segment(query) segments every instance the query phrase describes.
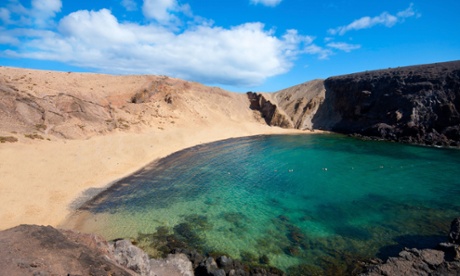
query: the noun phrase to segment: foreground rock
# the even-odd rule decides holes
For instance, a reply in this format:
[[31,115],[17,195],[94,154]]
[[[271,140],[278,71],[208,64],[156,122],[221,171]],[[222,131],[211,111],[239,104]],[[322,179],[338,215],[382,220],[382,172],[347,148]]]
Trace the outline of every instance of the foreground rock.
[[225,255],[215,257],[203,255],[193,249],[176,248],[172,251],[176,256],[179,252],[180,255],[185,255],[191,262],[196,276],[206,276],[210,275],[217,276],[270,276],[285,275],[285,273],[277,268],[266,265],[260,265],[244,263],[238,260],[235,260]]
[[121,240],[110,244],[99,236],[90,234],[83,234],[67,230],[58,230],[49,226],[22,225],[0,232],[0,261],[1,275],[114,275],[189,275],[193,275],[192,265],[185,255],[181,254],[171,255],[165,260],[150,260],[145,252],[134,246],[129,241]]
[[456,218],[452,223],[449,235],[449,242],[439,244],[438,249],[425,249],[421,250],[417,249],[409,249],[407,248],[400,252],[398,257],[391,257],[384,263],[377,265],[368,267],[367,272],[361,275],[377,276],[378,275],[460,275],[460,248],[458,236],[460,228],[460,218]]

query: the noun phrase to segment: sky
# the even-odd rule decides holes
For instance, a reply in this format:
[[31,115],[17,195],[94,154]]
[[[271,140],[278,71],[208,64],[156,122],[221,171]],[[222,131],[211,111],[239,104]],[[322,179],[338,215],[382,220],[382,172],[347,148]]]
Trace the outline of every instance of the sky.
[[273,92],[314,79],[369,70],[448,61],[460,59],[460,0],[416,0],[412,1],[398,0],[329,0],[318,1],[296,0],[41,0],[0,0],[0,66],[78,72],[89,72],[120,75],[133,74],[145,74],[164,75],[224,88],[236,92]]

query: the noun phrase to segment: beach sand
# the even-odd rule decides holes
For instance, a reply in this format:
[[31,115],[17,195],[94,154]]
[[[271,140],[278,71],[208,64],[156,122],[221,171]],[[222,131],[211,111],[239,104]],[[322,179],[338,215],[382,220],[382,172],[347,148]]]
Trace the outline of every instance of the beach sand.
[[[112,76],[91,74],[61,73],[0,67],[0,84],[13,95],[9,102],[3,98],[0,131],[0,136],[12,136],[18,138],[18,143],[0,143],[0,231],[21,224],[33,224],[59,226],[83,200],[107,187],[115,181],[136,171],[149,163],[179,150],[200,144],[235,137],[265,134],[305,133],[305,131],[289,130],[267,126],[249,107],[246,96],[175,79],[169,78],[163,89],[152,87],[152,82],[158,80],[151,76]],[[80,102],[80,115],[67,111],[69,104],[61,101],[63,94],[79,97],[86,102],[97,102],[99,107],[109,111],[109,118],[98,118],[91,108]],[[153,93],[145,104],[137,105],[130,103],[133,95],[146,88],[161,90]],[[31,116],[33,109],[15,104],[25,97],[29,97],[40,104],[41,116]],[[108,120],[119,121],[121,117],[124,126],[107,128]],[[60,113],[64,120],[54,122],[47,112]],[[25,135],[35,133],[45,139],[29,139]],[[100,92],[90,88],[103,87]],[[14,93],[22,93],[19,97]]]

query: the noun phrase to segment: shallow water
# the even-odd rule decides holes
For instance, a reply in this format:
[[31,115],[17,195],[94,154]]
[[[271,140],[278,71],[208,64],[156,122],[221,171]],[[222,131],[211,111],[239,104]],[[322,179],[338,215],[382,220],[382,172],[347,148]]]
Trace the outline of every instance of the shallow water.
[[80,230],[100,233],[109,239],[131,237],[136,238],[139,234],[154,233],[159,229],[190,245],[206,252],[224,252],[234,258],[257,262],[261,259],[292,274],[303,271],[337,274],[349,272],[357,260],[378,257],[382,258],[396,254],[404,247],[428,247],[445,240],[451,220],[460,214],[460,151],[412,146],[383,142],[363,141],[337,135],[289,135],[285,136],[262,136],[228,140],[200,146],[176,153],[121,181],[82,208],[91,212],[91,216],[79,217],[78,222]]

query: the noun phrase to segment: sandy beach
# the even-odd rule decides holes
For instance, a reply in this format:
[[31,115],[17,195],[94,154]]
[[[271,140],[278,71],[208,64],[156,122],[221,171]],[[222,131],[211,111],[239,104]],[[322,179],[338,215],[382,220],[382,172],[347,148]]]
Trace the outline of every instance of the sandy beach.
[[[151,88],[155,78],[150,76],[129,76],[119,77],[91,74],[61,73],[0,67],[0,82],[4,91],[10,91],[14,98],[8,102],[4,96],[1,108],[2,122],[0,126],[0,137],[13,136],[18,142],[0,144],[0,200],[2,204],[0,211],[0,230],[23,224],[33,224],[59,226],[83,200],[105,188],[118,179],[128,175],[157,159],[164,157],[176,151],[200,144],[235,137],[265,134],[306,133],[298,130],[289,130],[268,126],[249,109],[246,95],[228,92],[218,89],[173,79],[164,85],[167,89]],[[97,102],[99,107],[109,111],[111,117],[98,119],[98,113],[93,114],[93,109],[79,102],[80,115],[69,109],[69,103],[58,102],[63,93],[90,102]],[[142,105],[130,103],[135,94],[149,89],[156,89]],[[25,97],[30,97],[40,104],[40,108],[31,109],[18,103]],[[107,129],[109,120],[124,123]],[[51,114],[60,113],[65,120],[53,120]],[[41,139],[30,139],[30,133],[39,135]],[[41,117],[33,114],[34,110],[41,110]],[[103,87],[99,93],[93,87]],[[47,102],[40,101],[47,98]]]

